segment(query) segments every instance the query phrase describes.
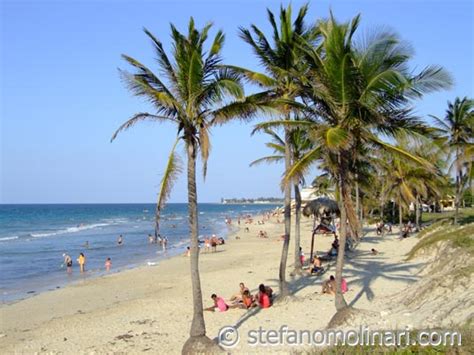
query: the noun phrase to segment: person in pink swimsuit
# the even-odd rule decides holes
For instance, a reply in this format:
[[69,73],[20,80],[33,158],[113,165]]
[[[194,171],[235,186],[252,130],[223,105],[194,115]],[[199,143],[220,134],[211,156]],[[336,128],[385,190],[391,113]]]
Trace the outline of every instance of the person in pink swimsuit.
[[209,307],[204,309],[206,311],[215,311],[217,308],[220,312],[224,312],[227,311],[230,307],[227,305],[222,297],[218,297],[216,294],[212,294],[211,297],[214,302],[214,306]]

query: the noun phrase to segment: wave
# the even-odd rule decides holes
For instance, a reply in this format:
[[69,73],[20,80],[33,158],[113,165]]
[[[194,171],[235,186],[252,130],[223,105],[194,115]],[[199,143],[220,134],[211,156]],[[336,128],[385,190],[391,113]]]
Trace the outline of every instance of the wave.
[[108,226],[112,224],[108,223],[95,223],[97,224],[84,225],[80,225],[75,227],[71,227],[51,232],[39,233],[30,233],[30,237],[38,238],[52,236],[61,234],[65,234],[74,233],[86,230],[98,228]]
[[20,237],[16,236],[13,236],[9,237],[4,237],[0,238],[0,241],[5,241],[18,239]]

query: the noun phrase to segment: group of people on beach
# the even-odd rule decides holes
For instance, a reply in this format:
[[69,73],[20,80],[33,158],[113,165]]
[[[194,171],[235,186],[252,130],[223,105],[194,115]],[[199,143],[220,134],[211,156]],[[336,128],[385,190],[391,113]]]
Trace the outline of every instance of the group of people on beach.
[[[225,239],[221,237],[217,237],[214,233],[211,237],[205,237],[204,240],[201,240],[198,242],[204,244],[204,252],[217,252],[217,246],[220,245],[224,245],[225,243]],[[183,255],[187,257],[191,256],[191,249],[189,245]],[[199,244],[199,250],[201,250],[201,246]]]
[[151,235],[153,234],[148,234],[148,240],[149,244],[157,244],[161,246],[164,252],[165,251],[168,243],[168,239],[164,236],[159,235],[161,234],[155,234],[155,236]]
[[[168,241],[166,237],[162,237],[159,235],[154,237],[150,234],[148,234],[148,239],[150,244],[154,243],[158,244],[159,243],[162,247],[165,251]],[[67,253],[63,253],[63,257],[64,261],[61,267],[66,266],[67,273],[72,273],[72,269],[73,263],[71,256]],[[84,252],[81,252],[76,260],[79,266],[81,274],[85,272],[86,260],[87,260]],[[112,265],[112,261],[110,257],[107,257],[104,263],[104,267],[106,271],[110,271]],[[123,235],[119,235],[116,241],[116,245],[120,247],[123,246],[125,241]],[[90,246],[89,241],[86,241],[83,247],[89,250]]]
[[229,303],[226,302],[223,297],[218,296],[212,293],[211,298],[215,303],[211,306],[203,310],[208,311],[217,311],[224,312],[230,309],[250,309],[255,307],[268,308],[273,304],[273,292],[272,288],[263,284],[259,285],[257,293],[254,295],[251,294],[249,288],[248,289],[242,281],[239,285],[239,291],[229,299]]

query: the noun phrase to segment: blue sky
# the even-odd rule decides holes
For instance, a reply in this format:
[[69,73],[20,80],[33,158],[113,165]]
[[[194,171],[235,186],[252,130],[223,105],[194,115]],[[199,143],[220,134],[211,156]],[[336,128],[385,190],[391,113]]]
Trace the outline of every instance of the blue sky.
[[[127,68],[119,54],[126,53],[153,67],[153,49],[141,29],[146,26],[169,48],[169,22],[184,30],[191,14],[200,27],[209,20],[226,32],[226,43],[223,53],[227,63],[258,69],[257,63],[248,47],[237,36],[237,27],[254,23],[267,31],[266,6],[278,12],[280,1],[119,1],[9,1],[1,0],[0,75],[0,133],[0,203],[154,202],[167,155],[175,134],[173,126],[144,124],[124,133],[113,144],[109,143],[110,136],[119,125],[134,113],[151,109],[148,105],[129,94],[119,79],[117,68]],[[327,17],[330,7],[338,19],[345,20],[362,13],[362,33],[372,28],[389,27],[395,30],[414,47],[416,54],[411,66],[420,69],[429,64],[440,64],[450,71],[456,82],[452,90],[430,95],[417,104],[417,113],[443,115],[447,101],[459,96],[473,96],[473,49],[474,45],[473,6],[472,1],[361,1],[311,1],[308,19]],[[200,202],[214,202],[223,197],[279,196],[280,166],[247,167],[251,161],[268,153],[264,146],[265,136],[250,137],[251,126],[235,123],[212,131],[212,149],[207,181],[198,180],[198,196]],[[184,174],[178,182],[171,197],[171,202],[183,202],[187,200]],[[293,1],[293,7],[299,7],[303,2]]]

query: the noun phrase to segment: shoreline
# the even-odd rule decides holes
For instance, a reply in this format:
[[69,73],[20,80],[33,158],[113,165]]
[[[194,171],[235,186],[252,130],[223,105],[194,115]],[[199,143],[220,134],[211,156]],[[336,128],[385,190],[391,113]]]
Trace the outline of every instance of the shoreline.
[[[188,336],[192,313],[192,301],[189,259],[178,255],[164,260],[155,266],[144,266],[87,280],[56,290],[46,292],[10,305],[1,305],[0,316],[4,320],[0,327],[0,350],[5,353],[18,352],[66,352],[72,349],[89,352],[138,352],[154,349],[169,353],[178,353]],[[215,293],[227,300],[237,291],[239,282],[244,282],[253,294],[260,283],[268,285],[278,293],[278,271],[282,243],[278,240],[285,225],[275,223],[275,218],[263,225],[257,225],[258,216],[251,225],[241,225],[239,231],[228,234],[225,245],[219,247],[216,253],[201,253],[199,262],[204,308],[211,305],[210,294]],[[333,267],[322,277],[304,277],[297,279],[287,278],[295,292],[295,302],[285,305],[276,305],[266,310],[247,311],[234,309],[223,313],[204,312],[208,337],[214,338],[221,327],[237,323],[244,329],[256,329],[260,326],[278,325],[282,322],[295,329],[303,329],[309,326],[314,329],[323,329],[335,312],[333,297],[319,294],[322,280],[335,272]],[[360,270],[360,260],[370,259],[378,265],[379,261],[400,263],[400,256],[416,242],[416,238],[400,241],[392,237],[378,238],[369,233],[361,242],[354,256],[348,260],[345,276],[348,280],[350,289],[346,296],[349,303],[355,301],[357,307],[374,308],[374,297],[367,295],[376,294],[375,300],[404,289],[409,281],[402,279],[394,281],[380,277],[370,286],[371,291],[367,294],[362,277],[366,271]],[[302,246],[308,256],[310,239],[308,234],[312,226],[312,219],[305,217],[302,221]],[[320,252],[328,250],[333,237],[319,236],[314,248]],[[288,274],[292,271],[294,256],[294,244],[290,242],[287,270]],[[374,242],[380,243],[381,253],[378,257],[367,255]],[[413,263],[408,263],[407,269],[401,272],[411,274],[419,267]],[[263,229],[268,233],[269,238],[258,238],[257,233]],[[256,349],[238,346],[235,351],[249,352]],[[17,314],[30,314],[27,320],[19,318]],[[243,231],[246,226],[251,230],[247,233]]]
[[[143,268],[144,269],[154,266],[158,266],[162,262],[168,259],[177,257],[181,255],[185,252],[186,248],[184,245],[176,246],[170,253],[168,249],[165,253],[159,246],[152,245],[157,248],[155,260],[151,261],[142,260],[138,262],[136,261],[130,264],[106,271],[104,268],[87,269],[85,274],[80,274],[76,267],[74,275],[68,275],[64,278],[51,283],[50,285],[44,285],[32,287],[29,291],[23,291],[14,293],[10,292],[4,292],[2,296],[2,300],[0,304],[0,308],[4,306],[11,305],[45,293],[51,292],[91,280],[114,275],[129,271]],[[238,227],[232,225],[227,228],[223,228],[221,236],[227,241],[229,236],[238,232]],[[6,300],[4,296],[9,294],[20,295]],[[37,279],[36,282],[41,282],[41,279]],[[74,277],[74,279],[67,279],[70,277]],[[63,274],[66,274],[65,269]]]

